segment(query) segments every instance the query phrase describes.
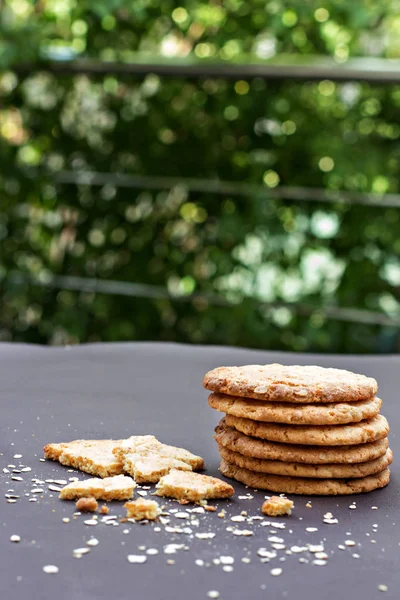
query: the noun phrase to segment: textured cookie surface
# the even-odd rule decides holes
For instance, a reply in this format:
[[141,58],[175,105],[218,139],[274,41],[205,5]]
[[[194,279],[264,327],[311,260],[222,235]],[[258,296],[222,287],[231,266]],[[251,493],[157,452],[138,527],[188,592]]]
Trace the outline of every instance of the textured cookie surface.
[[299,463],[276,461],[271,461],[243,456],[239,454],[220,446],[219,449],[221,457],[228,463],[255,472],[294,477],[313,478],[319,479],[322,478],[347,478],[357,478],[366,476],[381,472],[391,464],[392,460],[392,453],[389,448],[384,455],[374,460],[362,463],[350,464],[342,464],[338,463],[334,464],[314,465]]
[[377,474],[361,478],[341,480],[342,479],[310,479],[298,477],[290,477],[257,473],[233,465],[223,460],[220,466],[220,470],[223,475],[234,479],[254,489],[264,489],[279,493],[283,493],[309,495],[347,495],[368,492],[385,486],[389,483],[390,477],[390,472],[388,468]]
[[293,444],[329,446],[352,445],[367,443],[382,439],[389,434],[389,426],[385,416],[379,415],[369,420],[349,425],[304,426],[300,425],[289,425],[259,422],[230,415],[226,415],[226,424],[250,436],[276,442]]
[[222,419],[216,429],[215,438],[218,444],[228,449],[248,457],[289,462],[294,462],[311,464],[342,463],[359,463],[373,460],[385,454],[388,447],[388,438],[374,442],[357,445],[345,446],[313,446],[286,444],[262,440],[250,437],[226,425],[225,419]]
[[60,499],[69,500],[87,497],[91,497],[103,500],[127,500],[131,498],[136,485],[132,478],[122,475],[111,477],[107,477],[102,479],[98,478],[93,478],[81,481],[72,482],[63,488],[59,495]]
[[112,452],[121,444],[122,440],[76,440],[66,443],[53,443],[47,444],[44,448],[44,454],[45,458],[59,461],[61,464],[78,469],[99,477],[107,477],[120,474],[122,473],[122,461]]
[[176,470],[171,470],[169,474],[161,478],[156,487],[155,495],[170,497],[180,500],[186,500],[192,502],[198,502],[202,500],[216,498],[226,498],[231,497],[234,493],[234,488],[229,484],[217,478],[192,472],[188,472]]
[[322,403],[359,401],[373,397],[377,391],[377,383],[375,379],[341,369],[325,368],[317,366],[286,366],[277,364],[253,365],[229,367],[219,367],[207,373],[203,380],[203,385],[208,390],[229,395],[252,398],[260,400],[300,403],[324,402]]
[[128,473],[139,483],[153,483],[157,482],[172,469],[176,469],[188,471],[204,468],[204,462],[202,458],[191,453],[184,449],[171,446],[161,443],[152,435],[144,436],[133,436],[123,441],[113,452],[121,462],[124,470]]
[[327,404],[319,403],[307,404],[258,401],[224,394],[212,393],[207,400],[211,408],[238,417],[248,418],[257,421],[283,423],[297,425],[332,425],[352,423],[371,418],[379,414],[382,402],[377,396],[363,401],[348,403],[331,403]]

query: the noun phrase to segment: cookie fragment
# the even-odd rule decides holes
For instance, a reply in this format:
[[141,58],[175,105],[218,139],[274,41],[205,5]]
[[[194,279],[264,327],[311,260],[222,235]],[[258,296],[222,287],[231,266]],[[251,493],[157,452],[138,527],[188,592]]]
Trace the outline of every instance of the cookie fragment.
[[202,458],[191,453],[184,449],[171,446],[161,443],[152,435],[144,436],[133,436],[122,442],[119,446],[114,449],[114,454],[122,464],[124,470],[128,473],[139,483],[156,483],[172,469],[189,471],[194,470],[201,470],[204,466],[204,462]]
[[87,497],[91,497],[102,500],[127,500],[132,498],[134,489],[136,485],[132,478],[123,475],[119,475],[114,477],[107,477],[103,479],[97,478],[93,478],[82,481],[76,481],[72,482],[62,489],[58,498],[65,500],[70,500]]
[[98,504],[95,498],[93,497],[82,497],[77,500],[76,505],[76,509],[81,512],[94,512],[98,509]]
[[378,387],[375,379],[340,369],[296,365],[286,366],[278,364],[269,364],[265,365],[252,365],[229,367],[219,367],[207,373],[203,380],[203,386],[208,390],[233,396],[252,398],[260,400],[299,403],[329,402],[349,402],[369,399],[376,394]]
[[132,518],[139,521],[145,519],[150,520],[154,520],[161,514],[161,510],[157,502],[147,499],[141,498],[136,499],[138,500],[126,502],[124,506],[127,510],[126,518]]
[[273,496],[264,502],[261,509],[263,514],[273,517],[288,515],[290,515],[294,506],[294,502],[289,499],[284,497]]
[[219,498],[230,498],[234,493],[234,488],[229,484],[219,479],[213,477],[191,472],[187,472],[173,469],[168,474],[161,478],[157,485],[155,494],[159,496],[165,496],[174,498],[178,500],[186,500],[192,502],[199,502],[206,499]]
[[76,440],[65,443],[53,443],[47,444],[44,448],[44,452],[45,458],[55,460],[66,466],[72,467],[99,477],[107,477],[122,474],[122,461],[112,451],[118,447],[122,440]]

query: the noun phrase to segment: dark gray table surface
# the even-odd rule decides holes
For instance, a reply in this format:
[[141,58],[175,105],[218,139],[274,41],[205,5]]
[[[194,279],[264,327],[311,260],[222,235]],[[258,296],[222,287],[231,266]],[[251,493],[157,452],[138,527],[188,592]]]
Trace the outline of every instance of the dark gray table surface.
[[[400,415],[398,396],[400,385],[400,356],[331,356],[277,353],[218,347],[201,347],[167,344],[137,343],[55,348],[0,344],[1,467],[0,528],[1,561],[0,572],[0,598],[6,600],[59,598],[72,600],[144,598],[166,600],[179,598],[204,599],[210,590],[218,590],[221,599],[274,598],[334,600],[344,597],[367,600],[378,598],[398,598],[400,593],[399,471],[398,467]],[[222,365],[270,362],[293,364],[315,364],[345,368],[378,378],[384,413],[391,424],[390,444],[395,454],[391,483],[386,489],[363,495],[331,498],[312,498],[312,508],[306,508],[308,498],[296,496],[294,514],[285,520],[287,529],[276,531],[287,546],[323,543],[329,557],[327,566],[299,563],[299,557],[313,558],[308,553],[287,555],[280,549],[277,558],[262,564],[256,550],[269,547],[270,526],[231,522],[230,517],[246,510],[249,515],[259,515],[265,492],[252,492],[253,500],[239,500],[238,496],[250,492],[244,486],[234,483],[237,494],[232,501],[214,503],[227,509],[227,516],[220,520],[215,512],[198,515],[200,523],[193,532],[216,532],[214,539],[202,540],[190,535],[155,531],[157,525],[121,524],[117,528],[101,523],[94,528],[83,524],[84,516],[73,519],[74,503],[63,502],[46,485],[37,502],[29,502],[26,495],[34,487],[30,478],[59,479],[73,476],[64,467],[51,461],[39,462],[44,444],[53,441],[68,441],[78,438],[121,438],[136,434],[155,434],[161,441],[187,448],[205,457],[208,474],[218,475],[219,457],[212,432],[221,415],[207,407],[207,394],[201,384],[204,373],[211,368]],[[23,481],[13,481],[2,470],[8,463],[32,467],[32,472],[22,473]],[[158,555],[149,555],[146,564],[128,564],[127,554],[144,554],[140,546],[159,549]],[[80,559],[73,558],[72,550],[81,547],[94,535],[100,543]],[[222,555],[235,557],[233,572],[226,572],[212,561]],[[162,548],[169,543],[183,543],[189,548],[166,556]],[[230,526],[254,530],[253,537],[236,536],[225,529]],[[323,514],[330,511],[340,520],[336,525],[323,524]],[[20,497],[16,503],[7,503],[4,496],[10,488]],[[41,568],[48,564],[59,566],[58,575],[47,575]],[[347,539],[355,540],[357,547],[337,548]],[[119,502],[110,510],[121,517],[125,512]],[[189,526],[187,522],[171,517],[171,526]],[[270,569],[279,566],[284,570],[279,577],[271,576]],[[9,539],[14,533],[21,536],[21,543],[11,543]],[[388,592],[377,591],[380,584],[388,585]],[[196,566],[195,559],[202,559],[206,566]],[[306,527],[317,527],[317,532],[307,532]],[[241,562],[242,557],[251,557],[248,564]],[[170,500],[167,507],[180,506]],[[71,517],[69,524],[62,521],[63,517]],[[357,509],[348,509],[355,500]],[[21,459],[12,458],[16,454],[23,454]]]

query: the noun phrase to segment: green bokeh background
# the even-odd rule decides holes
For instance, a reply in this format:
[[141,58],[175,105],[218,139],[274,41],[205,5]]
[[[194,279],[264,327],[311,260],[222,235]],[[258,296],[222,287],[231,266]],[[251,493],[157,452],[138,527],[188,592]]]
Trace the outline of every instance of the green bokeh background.
[[[262,79],[184,78],[106,74],[60,74],[52,67],[57,61],[87,59],[128,63],[143,61],[249,63],[287,54],[304,60],[315,55],[332,57],[339,66],[352,57],[400,59],[400,2],[328,2],[224,1],[156,2],[151,0],[98,2],[5,0],[0,11],[0,340],[58,344],[100,341],[159,340],[238,345],[298,351],[339,352],[397,352],[399,348],[400,208],[335,202],[289,200],[279,189],[287,186],[380,195],[399,193],[400,127],[400,85],[323,81],[267,81]],[[117,294],[114,282],[146,284],[151,297]],[[218,180],[255,186],[247,195],[232,194],[232,184],[217,194],[211,184]],[[72,177],[89,171],[104,174],[100,185],[87,182],[65,183],[64,172]],[[143,188],[118,186],[117,173],[148,178]],[[164,189],[152,188],[151,177],[174,177],[175,184]],[[88,289],[82,280],[105,282],[101,292]],[[193,190],[189,177],[203,182]],[[80,278],[70,286],[65,276]]]

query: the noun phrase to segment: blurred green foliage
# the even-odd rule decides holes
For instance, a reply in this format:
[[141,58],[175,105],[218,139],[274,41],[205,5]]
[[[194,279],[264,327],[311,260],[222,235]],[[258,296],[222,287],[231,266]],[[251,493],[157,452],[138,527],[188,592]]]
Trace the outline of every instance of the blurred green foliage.
[[[332,56],[339,64],[354,56],[400,57],[399,2],[277,2],[228,0],[222,3],[193,0],[183,4],[150,0],[101,2],[66,0],[6,0],[1,12],[0,77],[0,339],[56,344],[95,341],[155,339],[239,345],[300,351],[373,352],[397,350],[398,328],[328,318],[323,308],[348,307],[399,318],[400,252],[400,211],[396,208],[290,201],[278,197],[279,186],[300,186],[376,194],[399,193],[400,127],[400,86],[324,82],[267,82],[257,78],[249,81],[162,79],[150,73],[141,79],[122,75],[58,75],[46,69],[48,59],[83,58],[129,62],[150,57],[228,61],[261,60],[283,53]],[[164,286],[172,296],[206,295],[185,303],[170,299],[149,299],[45,287],[28,282],[33,279],[45,284],[53,274]],[[265,192],[242,196],[189,190],[184,177],[257,184]],[[179,177],[183,182],[166,191],[120,187],[115,182],[114,174]],[[56,178],[61,171],[109,173],[109,180],[98,186],[87,183],[68,185]],[[214,306],[207,295],[230,300],[231,307]],[[304,304],[314,309],[309,316],[300,309]]]

